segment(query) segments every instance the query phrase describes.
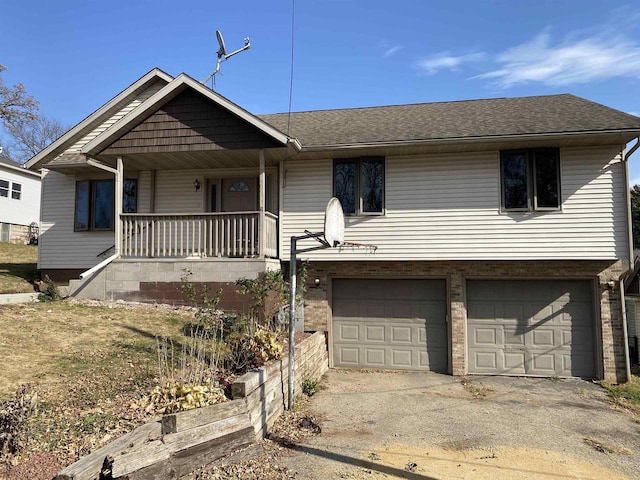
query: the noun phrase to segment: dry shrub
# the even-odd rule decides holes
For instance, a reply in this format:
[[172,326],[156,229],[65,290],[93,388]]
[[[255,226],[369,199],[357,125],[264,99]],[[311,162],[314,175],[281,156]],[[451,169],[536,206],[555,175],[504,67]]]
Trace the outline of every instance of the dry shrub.
[[0,406],[0,459],[4,459],[19,454],[21,450],[24,446],[27,438],[27,424],[30,417],[37,409],[38,398],[37,394],[30,385],[26,384],[19,387],[14,397],[1,403]]

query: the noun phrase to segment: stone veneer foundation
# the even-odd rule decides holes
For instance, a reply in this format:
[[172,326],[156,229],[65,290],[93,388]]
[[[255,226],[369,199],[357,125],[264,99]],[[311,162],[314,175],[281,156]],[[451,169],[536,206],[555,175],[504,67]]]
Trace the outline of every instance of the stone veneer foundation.
[[[305,315],[305,330],[316,331],[329,331],[331,323],[331,280],[337,278],[443,278],[447,283],[449,313],[451,321],[449,350],[452,375],[463,375],[467,373],[466,352],[466,323],[465,280],[473,279],[592,279],[597,287],[598,298],[594,300],[596,315],[595,321],[600,338],[595,342],[599,347],[597,363],[602,379],[611,382],[622,382],[626,380],[624,340],[619,292],[617,286],[611,289],[609,282],[618,280],[623,271],[622,262],[602,261],[411,261],[404,262],[363,261],[359,262],[310,262],[308,269]],[[317,278],[320,286],[314,285]]]

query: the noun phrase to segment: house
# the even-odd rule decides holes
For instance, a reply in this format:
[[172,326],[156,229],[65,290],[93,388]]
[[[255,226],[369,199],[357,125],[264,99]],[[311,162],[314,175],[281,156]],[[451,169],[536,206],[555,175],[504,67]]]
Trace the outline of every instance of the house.
[[373,245],[378,249],[348,247],[319,250],[306,254],[305,329],[328,331],[331,365],[339,367],[393,368],[467,374],[557,376],[625,381],[627,361],[620,282],[631,262],[626,144],[640,135],[640,118],[570,95],[432,103],[256,116],[184,74],[174,77],[156,69],[142,77],[29,161],[28,168],[43,171],[43,206],[38,268],[58,281],[69,280],[75,295],[146,301],[175,301],[185,268],[192,272],[191,280],[217,286],[287,264],[291,237],[307,231],[322,231],[325,206],[332,196],[339,197],[346,215],[345,241]]
[[40,214],[41,182],[40,173],[25,169],[18,163],[11,160],[2,154],[0,149],[0,242],[8,242],[22,244],[26,244],[37,238]]

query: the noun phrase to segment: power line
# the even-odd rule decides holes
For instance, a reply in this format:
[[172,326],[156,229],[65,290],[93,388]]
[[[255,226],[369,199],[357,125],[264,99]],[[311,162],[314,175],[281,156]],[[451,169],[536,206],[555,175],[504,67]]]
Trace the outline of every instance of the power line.
[[289,101],[288,109],[287,130],[287,136],[289,136],[290,130],[290,126],[292,103],[292,94],[294,74],[294,40],[295,36],[294,32],[295,26],[295,0],[292,0],[291,32],[291,48],[290,71],[290,78]]

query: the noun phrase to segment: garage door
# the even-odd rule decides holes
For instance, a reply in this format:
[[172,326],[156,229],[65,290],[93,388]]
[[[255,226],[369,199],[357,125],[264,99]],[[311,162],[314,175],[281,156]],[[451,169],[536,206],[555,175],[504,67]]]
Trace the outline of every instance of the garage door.
[[447,371],[446,285],[444,280],[419,280],[335,279],[333,283],[333,353],[334,365],[340,367],[418,370]]
[[468,369],[470,373],[546,376],[556,376],[592,378],[596,376],[594,329],[591,281],[467,281],[467,309]]

